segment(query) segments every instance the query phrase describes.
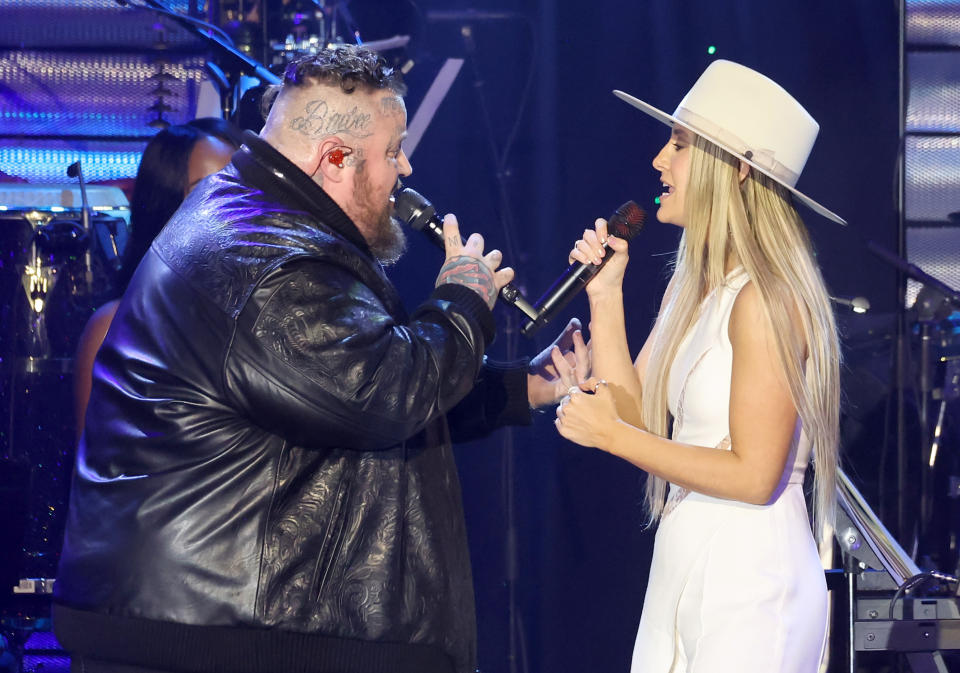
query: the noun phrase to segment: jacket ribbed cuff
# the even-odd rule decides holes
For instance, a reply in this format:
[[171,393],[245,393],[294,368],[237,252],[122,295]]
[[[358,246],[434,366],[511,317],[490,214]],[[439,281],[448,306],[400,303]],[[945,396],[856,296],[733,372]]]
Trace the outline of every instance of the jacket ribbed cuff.
[[493,420],[496,427],[512,425],[529,425],[532,421],[531,411],[528,399],[528,385],[529,359],[525,358],[510,362],[498,362],[485,358],[481,374],[486,386],[488,401],[488,408],[496,411],[496,416]]
[[487,346],[492,343],[495,335],[495,321],[491,310],[484,299],[475,291],[463,285],[448,283],[436,287],[430,298],[455,303],[460,310],[474,319],[480,326]]

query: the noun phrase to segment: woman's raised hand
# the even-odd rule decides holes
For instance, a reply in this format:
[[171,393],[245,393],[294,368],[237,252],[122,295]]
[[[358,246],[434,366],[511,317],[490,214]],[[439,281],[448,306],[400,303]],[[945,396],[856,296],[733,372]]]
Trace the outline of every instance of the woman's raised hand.
[[617,291],[621,290],[623,277],[628,260],[628,244],[626,240],[608,233],[607,221],[602,218],[597,218],[594,229],[585,229],[582,238],[576,242],[568,257],[568,263],[578,262],[600,266],[608,256],[615,253],[594,278],[590,280],[586,287],[588,295],[593,296],[613,290]]

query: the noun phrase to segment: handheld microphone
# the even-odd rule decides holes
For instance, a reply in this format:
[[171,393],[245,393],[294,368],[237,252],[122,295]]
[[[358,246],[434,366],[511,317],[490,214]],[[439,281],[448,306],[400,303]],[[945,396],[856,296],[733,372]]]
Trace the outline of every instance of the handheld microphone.
[[[529,337],[553,319],[598,272],[609,260],[615,254],[608,244],[604,243],[606,254],[599,265],[576,262],[569,267],[537,302],[535,307],[536,315],[520,330],[523,335]],[[645,211],[633,201],[628,201],[619,207],[608,219],[608,233],[629,241],[643,228],[646,216]]]
[[[402,188],[394,199],[394,212],[397,217],[408,224],[414,229],[424,233],[436,246],[445,251],[445,243],[442,228],[442,220],[437,216],[435,207],[423,196],[411,188]],[[534,308],[524,297],[519,289],[511,282],[501,288],[500,295],[501,299],[521,311],[528,319],[533,320],[537,318],[537,312]]]

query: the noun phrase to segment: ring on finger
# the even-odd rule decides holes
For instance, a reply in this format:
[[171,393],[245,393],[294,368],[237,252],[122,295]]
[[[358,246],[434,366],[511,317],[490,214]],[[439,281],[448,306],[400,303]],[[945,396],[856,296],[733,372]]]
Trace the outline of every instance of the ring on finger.
[[606,381],[602,379],[599,379],[595,384],[593,390],[595,394],[599,389],[601,385],[606,386],[608,385]]

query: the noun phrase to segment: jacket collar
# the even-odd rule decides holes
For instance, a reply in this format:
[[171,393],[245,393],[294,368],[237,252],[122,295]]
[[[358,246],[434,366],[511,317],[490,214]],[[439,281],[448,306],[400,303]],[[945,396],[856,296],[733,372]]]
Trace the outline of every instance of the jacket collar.
[[343,236],[370,258],[375,259],[366,241],[354,223],[334,201],[310,177],[267,142],[248,129],[243,134],[243,146],[232,156],[232,161],[240,174],[248,184],[312,214],[327,226]]

